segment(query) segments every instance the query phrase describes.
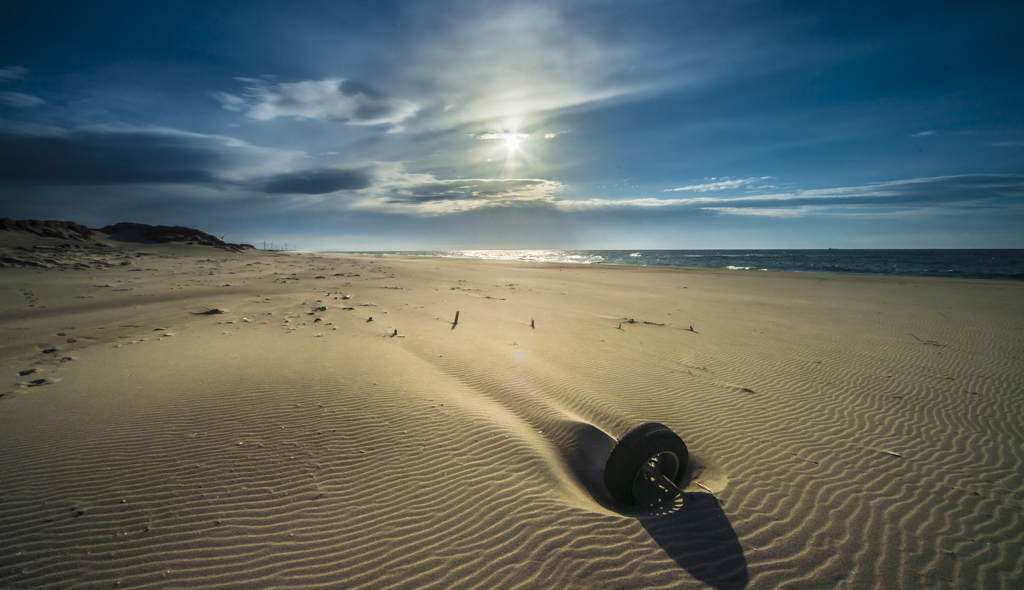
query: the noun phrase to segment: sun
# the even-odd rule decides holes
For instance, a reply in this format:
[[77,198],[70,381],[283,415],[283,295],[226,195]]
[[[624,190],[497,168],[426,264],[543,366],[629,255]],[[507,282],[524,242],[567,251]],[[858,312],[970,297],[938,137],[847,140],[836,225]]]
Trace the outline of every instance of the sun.
[[520,141],[517,135],[513,133],[507,135],[506,140],[506,146],[509,152],[516,151],[519,147]]

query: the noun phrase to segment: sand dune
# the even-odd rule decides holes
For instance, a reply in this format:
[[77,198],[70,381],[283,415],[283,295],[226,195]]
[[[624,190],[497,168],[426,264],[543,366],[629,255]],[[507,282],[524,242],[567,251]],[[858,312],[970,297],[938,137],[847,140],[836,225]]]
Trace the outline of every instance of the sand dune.
[[[233,252],[202,245],[119,243],[97,235],[114,264],[0,269],[0,370],[5,377],[0,404],[0,587],[19,588],[297,588],[877,588],[1019,588],[1024,582],[1024,416],[1020,409],[1024,371],[1024,287],[1021,283],[628,267],[594,267],[449,259]],[[686,440],[692,459],[686,494],[670,500],[651,496],[637,511],[617,511],[602,486],[603,463],[616,438],[644,421],[662,421]]]

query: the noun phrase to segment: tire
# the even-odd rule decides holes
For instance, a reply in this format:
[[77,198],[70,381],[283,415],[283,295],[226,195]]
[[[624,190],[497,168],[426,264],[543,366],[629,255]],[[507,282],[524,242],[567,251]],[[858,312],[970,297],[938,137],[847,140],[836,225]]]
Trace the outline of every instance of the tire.
[[656,468],[677,485],[681,483],[686,473],[688,462],[688,450],[683,440],[666,426],[653,422],[639,425],[628,432],[618,441],[609,454],[604,473],[604,483],[615,504],[621,507],[629,507],[635,505],[634,485],[644,465],[652,460],[657,459]]

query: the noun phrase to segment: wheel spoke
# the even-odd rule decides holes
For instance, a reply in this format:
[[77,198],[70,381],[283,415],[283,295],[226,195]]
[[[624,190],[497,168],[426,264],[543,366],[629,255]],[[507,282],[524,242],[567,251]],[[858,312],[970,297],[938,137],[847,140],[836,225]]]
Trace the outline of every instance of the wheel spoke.
[[663,486],[668,490],[673,491],[677,494],[682,494],[683,490],[680,488],[671,480],[658,470],[652,462],[647,462],[642,468],[643,473],[647,475]]

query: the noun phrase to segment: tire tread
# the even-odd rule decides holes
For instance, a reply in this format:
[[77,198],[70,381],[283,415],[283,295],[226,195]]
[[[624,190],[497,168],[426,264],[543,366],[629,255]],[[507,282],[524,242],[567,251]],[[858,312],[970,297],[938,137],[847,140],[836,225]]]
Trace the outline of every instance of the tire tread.
[[666,450],[675,450],[680,457],[679,472],[674,483],[680,483],[685,475],[688,459],[688,451],[682,439],[666,426],[656,422],[647,422],[634,427],[621,437],[610,452],[606,463],[604,477],[605,486],[615,502],[621,506],[631,506],[635,501],[633,494],[633,482],[644,461],[659,452]]

